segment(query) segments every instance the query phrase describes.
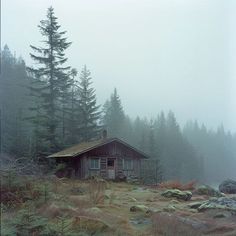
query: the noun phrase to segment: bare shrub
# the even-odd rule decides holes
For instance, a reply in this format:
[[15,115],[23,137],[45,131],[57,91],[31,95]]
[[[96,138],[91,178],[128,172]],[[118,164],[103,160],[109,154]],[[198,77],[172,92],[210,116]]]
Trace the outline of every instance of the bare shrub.
[[158,185],[159,188],[178,189],[181,190],[194,190],[197,182],[194,180],[189,182],[185,184],[182,183],[178,180],[171,180],[173,181],[169,181],[163,182],[159,184]]
[[177,216],[165,213],[157,213],[152,216],[152,229],[153,235],[158,235],[171,236],[175,235],[176,236],[190,236],[188,235],[195,236],[200,236],[201,234],[194,229],[191,225],[192,224],[187,224],[185,223],[179,218]]
[[88,189],[90,203],[94,205],[98,204],[102,204],[104,203],[105,193],[106,185],[106,181],[102,179],[94,178],[96,179],[93,179],[89,180]]
[[1,156],[0,154],[0,171],[3,172],[7,172],[12,171],[17,175],[24,175],[39,176],[43,176],[47,167],[46,165],[41,165],[38,160],[26,157],[15,158],[17,157],[2,154]]

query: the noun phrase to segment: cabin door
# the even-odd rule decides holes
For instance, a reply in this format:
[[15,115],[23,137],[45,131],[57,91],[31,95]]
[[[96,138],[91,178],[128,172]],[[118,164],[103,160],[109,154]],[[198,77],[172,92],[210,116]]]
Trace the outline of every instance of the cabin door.
[[107,167],[108,175],[108,179],[115,179],[115,159],[111,158],[107,158]]

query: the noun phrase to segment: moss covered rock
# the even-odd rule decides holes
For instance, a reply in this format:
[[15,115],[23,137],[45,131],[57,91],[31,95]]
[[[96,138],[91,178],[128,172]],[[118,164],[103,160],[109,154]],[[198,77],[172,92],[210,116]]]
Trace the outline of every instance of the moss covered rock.
[[178,198],[176,199],[187,201],[191,199],[192,195],[193,194],[189,191],[181,191],[177,189],[170,189],[165,191],[161,194],[161,195],[168,198]]
[[236,212],[236,198],[232,198],[222,197],[220,198],[213,198],[209,200],[204,202],[203,204],[198,207],[198,211],[203,211],[211,209],[217,209],[233,211],[235,214]]
[[148,207],[144,205],[133,205],[135,206],[131,206],[130,209],[131,212],[143,212],[148,213],[150,211]]
[[223,194],[222,193],[207,185],[202,185],[198,187],[196,191],[197,193],[201,195],[205,195],[215,197],[222,197],[225,195]]

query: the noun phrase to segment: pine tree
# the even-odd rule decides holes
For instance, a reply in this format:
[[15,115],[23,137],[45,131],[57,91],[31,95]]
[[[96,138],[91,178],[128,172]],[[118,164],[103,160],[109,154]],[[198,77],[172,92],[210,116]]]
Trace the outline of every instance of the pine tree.
[[148,141],[148,150],[149,156],[153,159],[157,159],[157,154],[156,150],[157,152],[156,145],[156,139],[154,135],[154,131],[153,122],[151,119],[150,124],[149,132]]
[[69,130],[70,123],[71,113],[74,113],[74,107],[70,107],[71,103],[71,100],[74,94],[75,80],[75,76],[77,75],[77,71],[74,69],[72,69],[69,74],[65,75],[64,74],[65,78],[62,82],[60,92],[61,92],[60,96],[61,110],[61,118],[60,116],[62,130],[61,137],[62,146],[65,146],[66,144],[68,134]]
[[166,137],[166,121],[164,112],[163,111],[158,115],[157,119],[154,123],[154,128],[156,139],[156,148],[157,154],[160,159],[160,161],[162,161],[161,159],[163,155],[165,145]]
[[108,135],[111,137],[121,137],[122,135],[122,130],[124,126],[125,116],[122,105],[121,106],[121,101],[117,92],[116,87],[111,95],[110,100],[109,100],[105,102],[103,112],[104,112],[103,121],[104,126],[106,127],[108,131]]
[[68,105],[67,110],[68,116],[67,123],[67,132],[66,145],[70,146],[79,142],[78,128],[80,120],[79,98],[78,95],[78,81],[75,79],[78,73],[76,69],[72,69],[71,72],[72,82],[70,96],[68,100]]
[[29,79],[26,72],[26,67],[24,62],[22,58],[17,58],[13,56],[9,49],[7,45],[5,45],[2,54],[2,58],[1,64],[2,70],[0,74],[0,99],[1,121],[1,129],[2,137],[1,144],[2,152],[8,153],[15,156],[20,156],[27,155],[28,150],[29,146],[29,140],[24,137],[28,137],[30,132],[30,127],[29,127],[25,118],[28,113],[29,100],[27,96],[29,83]]
[[183,158],[182,154],[183,144],[182,135],[180,131],[180,129],[175,117],[174,112],[170,111],[167,116],[166,123],[166,148],[165,146],[166,152],[165,150],[166,157],[164,161],[166,162],[166,166],[167,176],[172,179],[177,179],[181,177],[182,165],[183,163],[182,158]]
[[41,119],[39,125],[43,127],[44,131],[41,137],[42,141],[46,141],[49,146],[48,150],[50,153],[55,151],[59,148],[58,146],[59,142],[58,138],[59,120],[58,120],[61,102],[64,101],[65,89],[67,90],[70,85],[70,80],[69,73],[70,67],[65,65],[67,59],[65,56],[65,51],[71,44],[64,36],[67,31],[60,31],[60,26],[57,21],[57,18],[54,13],[54,10],[51,6],[48,10],[46,20],[41,20],[39,27],[41,33],[44,38],[44,47],[36,47],[31,45],[31,48],[35,51],[36,55],[32,53],[30,55],[32,59],[40,65],[38,68],[29,68],[30,71],[34,76],[36,80],[40,81],[42,86],[37,86],[33,88],[34,92],[44,99],[43,100],[39,107]]
[[96,98],[95,89],[91,87],[92,82],[91,81],[91,74],[90,72],[85,65],[80,75],[80,79],[78,87],[79,103],[80,116],[79,118],[80,122],[78,132],[80,136],[80,141],[87,141],[98,138],[100,130],[99,124],[100,114],[101,114],[99,110],[100,106],[97,105]]

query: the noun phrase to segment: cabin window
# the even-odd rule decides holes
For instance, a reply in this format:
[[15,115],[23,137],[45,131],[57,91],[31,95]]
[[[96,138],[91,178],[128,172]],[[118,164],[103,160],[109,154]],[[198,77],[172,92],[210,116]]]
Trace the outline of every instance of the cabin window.
[[131,159],[123,159],[123,169],[126,170],[132,170],[133,168],[133,160]]
[[94,158],[90,159],[90,169],[100,169],[100,159],[98,158]]

